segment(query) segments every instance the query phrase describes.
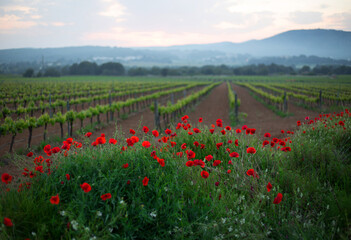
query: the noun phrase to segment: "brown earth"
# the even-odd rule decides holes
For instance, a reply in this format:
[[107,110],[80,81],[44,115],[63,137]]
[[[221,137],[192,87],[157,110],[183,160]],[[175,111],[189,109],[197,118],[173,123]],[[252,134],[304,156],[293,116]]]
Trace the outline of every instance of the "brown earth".
[[288,113],[292,113],[292,116],[288,116],[283,118],[277,115],[267,108],[261,103],[256,100],[249,94],[249,90],[243,87],[237,85],[233,85],[234,89],[238,96],[241,102],[239,109],[239,112],[247,113],[247,117],[244,124],[251,128],[255,128],[258,135],[261,136],[267,132],[271,133],[272,137],[282,137],[281,130],[290,131],[294,131],[297,127],[297,121],[303,121],[307,116],[311,118],[317,117],[319,115],[317,112],[311,111],[295,105],[288,102]]

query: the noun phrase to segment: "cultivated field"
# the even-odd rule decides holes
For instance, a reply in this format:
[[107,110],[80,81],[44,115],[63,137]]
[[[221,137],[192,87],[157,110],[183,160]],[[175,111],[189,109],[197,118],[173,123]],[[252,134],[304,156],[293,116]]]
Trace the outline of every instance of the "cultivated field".
[[270,77],[205,77],[182,78],[74,77],[28,79],[2,77],[1,90],[0,149],[1,159],[0,172],[2,176],[0,214],[4,224],[0,232],[1,239],[231,239],[344,239],[350,238],[351,196],[351,126],[349,109],[351,102],[351,79],[343,76],[333,78],[325,77],[274,76]]

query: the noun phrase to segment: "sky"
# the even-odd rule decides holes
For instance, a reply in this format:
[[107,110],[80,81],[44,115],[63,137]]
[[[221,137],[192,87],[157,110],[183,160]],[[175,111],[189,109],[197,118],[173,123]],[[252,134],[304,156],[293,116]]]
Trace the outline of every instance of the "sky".
[[11,0],[0,0],[0,49],[31,47],[37,48],[75,46],[106,46],[129,47],[162,46],[211,43],[227,41],[234,42],[241,42],[254,39],[263,39],[285,31],[297,29],[313,29],[318,28],[351,31],[351,0],[208,0]]

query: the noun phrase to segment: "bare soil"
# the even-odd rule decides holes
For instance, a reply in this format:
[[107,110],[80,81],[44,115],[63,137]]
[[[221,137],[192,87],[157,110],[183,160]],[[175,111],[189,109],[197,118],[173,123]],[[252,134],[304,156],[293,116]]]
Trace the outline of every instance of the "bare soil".
[[233,85],[236,92],[241,102],[239,109],[239,112],[247,113],[247,117],[245,120],[245,124],[250,128],[255,128],[258,135],[261,136],[267,132],[271,133],[272,137],[279,137],[286,136],[281,133],[281,130],[290,131],[294,131],[297,127],[297,121],[303,121],[307,116],[311,118],[317,117],[319,114],[316,112],[305,109],[288,102],[288,113],[292,113],[292,116],[288,116],[283,118],[277,115],[261,103],[256,100],[249,94],[249,90],[243,87],[237,85]]

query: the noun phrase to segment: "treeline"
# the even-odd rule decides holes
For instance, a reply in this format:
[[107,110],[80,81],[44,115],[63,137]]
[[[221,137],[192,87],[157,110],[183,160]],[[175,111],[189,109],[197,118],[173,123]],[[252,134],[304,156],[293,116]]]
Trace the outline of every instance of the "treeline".
[[318,65],[312,68],[308,66],[304,66],[300,68],[296,68],[288,66],[273,64],[268,65],[260,64],[256,65],[254,64],[246,66],[235,67],[224,65],[214,66],[216,65],[207,65],[200,67],[191,66],[171,67],[153,67],[149,68],[143,67],[132,67],[126,68],[120,63],[114,62],[110,62],[99,65],[93,62],[84,61],[82,62],[60,68],[58,67],[49,67],[43,70],[36,72],[30,68],[26,70],[23,74],[24,77],[37,77],[46,76],[57,77],[63,75],[100,75],[123,76],[146,76],[150,75],[155,76],[183,76],[206,75],[262,75],[287,74],[294,75],[298,74],[305,75],[330,75],[351,74],[351,66],[332,66]]

